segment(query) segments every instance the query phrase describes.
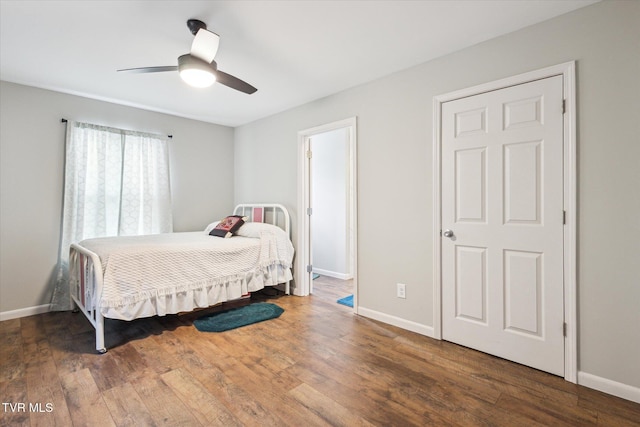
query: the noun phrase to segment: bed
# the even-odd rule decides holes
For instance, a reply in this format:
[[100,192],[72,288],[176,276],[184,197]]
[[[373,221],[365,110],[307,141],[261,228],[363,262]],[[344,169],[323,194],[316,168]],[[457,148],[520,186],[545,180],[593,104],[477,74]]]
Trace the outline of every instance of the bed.
[[126,320],[187,312],[238,299],[268,286],[282,285],[286,294],[290,293],[291,270],[294,252],[290,232],[290,218],[286,208],[278,204],[240,204],[234,210],[233,215],[245,217],[247,221],[229,238],[212,236],[208,234],[218,223],[211,223],[204,231],[171,233],[143,236],[109,237],[89,239],[71,245],[69,262],[70,268],[70,293],[72,302],[87,318],[95,329],[97,351],[105,354],[104,318]]

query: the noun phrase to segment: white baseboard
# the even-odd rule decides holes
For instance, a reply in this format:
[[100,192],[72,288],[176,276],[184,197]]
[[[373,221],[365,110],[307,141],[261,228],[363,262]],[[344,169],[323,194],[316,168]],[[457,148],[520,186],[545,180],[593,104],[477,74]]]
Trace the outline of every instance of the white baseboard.
[[0,321],[8,320],[30,316],[50,312],[50,304],[44,304],[44,305],[29,307],[22,309],[0,312]]
[[618,382],[584,372],[580,371],[578,373],[578,384],[590,388],[631,401],[638,403],[640,403],[640,388]]
[[353,278],[353,276],[349,274],[344,273],[340,273],[322,269],[319,269],[315,267],[313,267],[313,273],[316,273],[321,275],[335,278],[343,280],[348,280],[352,278]]
[[358,315],[365,317],[398,327],[432,338],[434,338],[434,332],[433,327],[386,314],[359,306],[357,310]]

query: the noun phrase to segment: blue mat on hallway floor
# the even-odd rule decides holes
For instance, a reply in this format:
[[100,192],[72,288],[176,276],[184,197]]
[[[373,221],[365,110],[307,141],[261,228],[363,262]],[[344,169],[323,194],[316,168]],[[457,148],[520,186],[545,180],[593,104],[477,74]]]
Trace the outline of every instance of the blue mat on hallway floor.
[[353,294],[348,296],[337,300],[337,303],[350,307],[353,307]]

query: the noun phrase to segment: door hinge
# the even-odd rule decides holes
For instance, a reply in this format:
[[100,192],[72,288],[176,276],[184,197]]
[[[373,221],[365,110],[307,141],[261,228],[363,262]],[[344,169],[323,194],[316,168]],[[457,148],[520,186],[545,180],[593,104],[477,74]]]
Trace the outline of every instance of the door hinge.
[[563,210],[563,225],[566,225],[566,212],[567,211]]
[[313,212],[312,208],[310,207],[306,209],[308,210],[306,211],[308,216],[311,216]]
[[565,321],[563,324],[563,336],[566,337],[567,335],[567,324]]
[[311,159],[312,157],[312,152],[311,150],[307,150],[306,155],[308,159]]
[[307,273],[311,273],[313,269],[312,266],[313,265],[307,265],[306,269]]
[[566,99],[563,99],[562,102],[562,114],[565,114],[566,112]]

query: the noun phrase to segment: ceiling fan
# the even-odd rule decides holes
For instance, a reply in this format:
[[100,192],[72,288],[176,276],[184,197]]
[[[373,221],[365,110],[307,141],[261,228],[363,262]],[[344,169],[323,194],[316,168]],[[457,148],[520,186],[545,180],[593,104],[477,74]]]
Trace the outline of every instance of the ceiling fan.
[[219,70],[214,59],[218,49],[220,36],[208,30],[205,23],[196,19],[189,19],[186,24],[194,37],[190,52],[178,57],[178,66],[161,66],[121,69],[116,71],[121,72],[152,73],[157,72],[178,71],[182,79],[193,87],[208,87],[217,82],[234,89],[249,94],[255,93],[258,89],[236,77]]

